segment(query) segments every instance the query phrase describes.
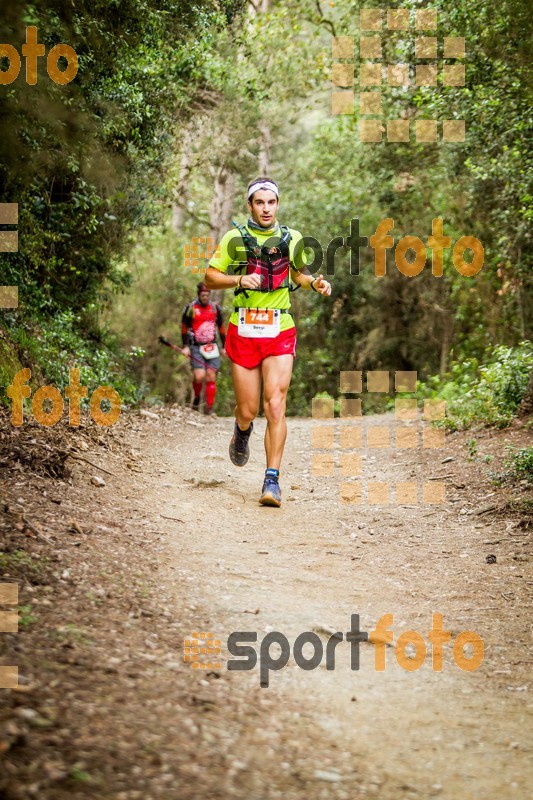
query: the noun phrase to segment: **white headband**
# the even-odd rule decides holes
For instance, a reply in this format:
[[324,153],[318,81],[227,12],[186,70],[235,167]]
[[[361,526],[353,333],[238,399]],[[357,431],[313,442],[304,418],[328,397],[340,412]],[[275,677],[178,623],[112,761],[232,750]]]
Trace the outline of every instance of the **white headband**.
[[270,181],[264,182],[256,182],[249,187],[248,194],[248,201],[253,193],[258,190],[269,190],[274,192],[279,200],[279,195],[278,188],[276,184]]

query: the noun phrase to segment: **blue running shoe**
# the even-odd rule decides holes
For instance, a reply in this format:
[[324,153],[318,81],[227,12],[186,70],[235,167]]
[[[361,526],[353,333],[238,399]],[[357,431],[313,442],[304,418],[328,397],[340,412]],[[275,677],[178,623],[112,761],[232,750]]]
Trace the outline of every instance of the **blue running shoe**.
[[235,426],[234,433],[229,446],[229,455],[233,464],[237,466],[243,466],[247,463],[250,454],[249,447],[249,438],[253,429],[253,423],[251,423],[248,429],[243,433],[235,421]]
[[275,478],[265,478],[262,490],[262,494],[259,500],[259,503],[266,506],[280,507],[281,503],[281,490],[278,482]]

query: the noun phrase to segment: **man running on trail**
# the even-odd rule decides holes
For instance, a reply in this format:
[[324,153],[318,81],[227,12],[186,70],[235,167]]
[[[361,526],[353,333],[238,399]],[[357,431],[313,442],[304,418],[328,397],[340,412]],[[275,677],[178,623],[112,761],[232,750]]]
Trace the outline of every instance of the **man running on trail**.
[[[264,505],[279,507],[281,503],[279,473],[287,432],[285,416],[286,398],[291,378],[296,342],[296,330],[290,311],[290,289],[301,286],[327,296],[331,294],[331,285],[320,275],[316,277],[301,271],[305,266],[303,241],[300,233],[277,223],[279,192],[276,182],[267,177],[259,177],[249,184],[247,194],[250,217],[246,225],[230,231],[222,238],[218,252],[210,261],[205,282],[212,289],[234,289],[234,310],[229,324],[225,350],[232,362],[232,375],[236,401],[234,433],[229,446],[229,455],[235,465],[244,467],[249,457],[249,439],[259,407],[262,381],[264,414],[267,420],[265,443],[267,469],[259,502]],[[231,264],[234,274],[226,274]]]
[[205,378],[206,414],[210,415],[214,413],[214,405],[216,394],[216,375],[221,366],[220,352],[216,341],[218,328],[222,345],[222,355],[226,355],[224,349],[226,336],[221,307],[209,300],[210,292],[207,286],[203,282],[197,285],[198,298],[187,305],[183,311],[182,320],[182,336],[183,348],[182,353],[190,358],[191,367],[193,371],[193,385],[194,397],[192,406],[195,411],[199,410],[202,389]]

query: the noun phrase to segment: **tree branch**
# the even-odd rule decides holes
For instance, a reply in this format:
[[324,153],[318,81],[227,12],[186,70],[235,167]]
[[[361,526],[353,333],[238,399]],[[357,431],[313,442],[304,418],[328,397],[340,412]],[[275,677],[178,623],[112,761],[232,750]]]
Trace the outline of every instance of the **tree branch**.
[[320,5],[320,0],[315,0],[316,4],[317,11],[321,19],[320,24],[324,25],[330,29],[334,37],[337,36],[335,27],[333,22],[325,17]]
[[179,200],[175,193],[173,196],[173,201],[177,206],[181,208],[195,221],[204,226],[209,227],[209,220],[203,219],[196,214],[188,208],[187,204]]

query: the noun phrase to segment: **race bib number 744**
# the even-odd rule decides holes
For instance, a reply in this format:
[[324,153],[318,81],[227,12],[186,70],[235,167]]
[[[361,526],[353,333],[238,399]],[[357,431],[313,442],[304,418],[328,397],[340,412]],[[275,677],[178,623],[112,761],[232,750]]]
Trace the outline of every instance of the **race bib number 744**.
[[239,308],[239,323],[238,327],[239,335],[251,338],[271,338],[277,336],[280,331],[280,318],[281,314],[279,309],[261,309]]

